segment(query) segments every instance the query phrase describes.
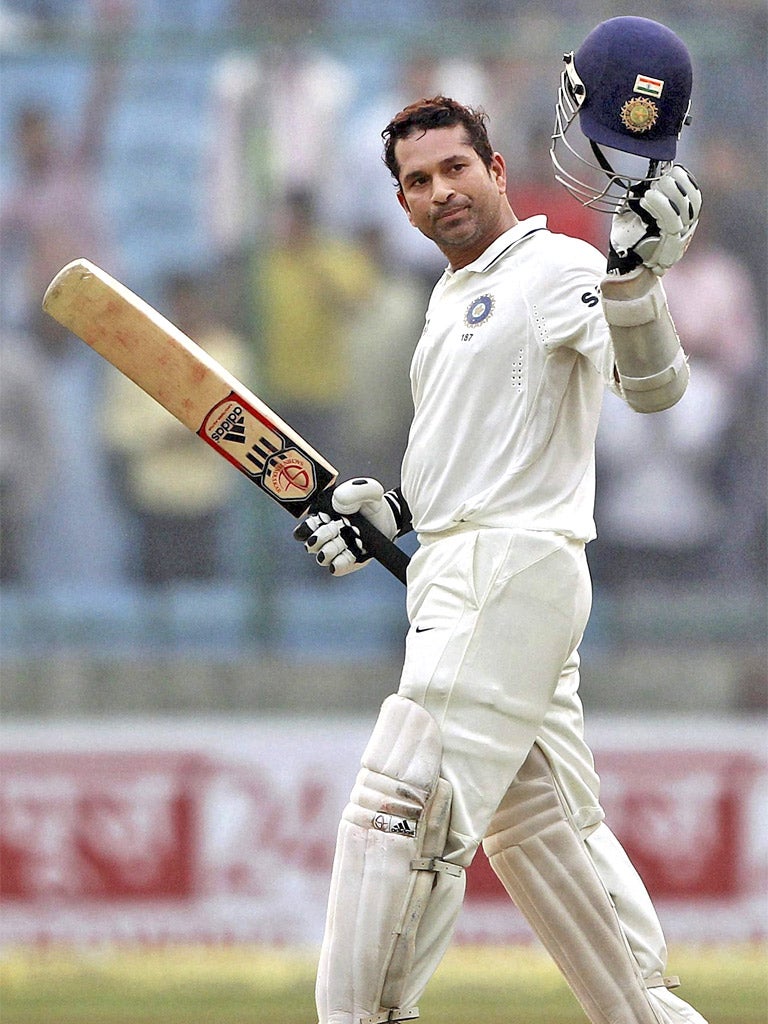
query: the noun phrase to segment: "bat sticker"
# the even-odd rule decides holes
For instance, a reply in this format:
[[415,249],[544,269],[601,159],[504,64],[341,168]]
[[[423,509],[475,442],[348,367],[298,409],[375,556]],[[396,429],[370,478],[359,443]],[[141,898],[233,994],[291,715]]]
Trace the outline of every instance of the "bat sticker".
[[242,397],[233,392],[228,397],[215,405],[206,416],[197,434],[237,468],[282,504],[299,503],[304,509],[312,496],[330,482],[331,475],[286,440],[281,434]]

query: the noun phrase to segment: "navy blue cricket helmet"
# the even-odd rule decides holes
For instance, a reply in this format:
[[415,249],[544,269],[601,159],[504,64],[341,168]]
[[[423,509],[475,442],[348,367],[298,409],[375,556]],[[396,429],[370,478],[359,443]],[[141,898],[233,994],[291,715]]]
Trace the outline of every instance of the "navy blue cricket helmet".
[[[677,142],[684,125],[688,125],[692,84],[692,63],[687,47],[671,29],[653,20],[629,15],[606,20],[593,29],[575,52],[566,53],[556,108],[556,122],[550,152],[556,177],[579,201],[596,209],[611,212],[619,208],[628,189],[656,179],[676,156]],[[648,160],[648,169],[638,174],[635,168],[614,169],[601,147],[626,155],[623,160]],[[575,135],[565,137],[578,117],[582,137],[592,150],[586,154]]]
[[628,16],[613,18],[598,25],[586,38],[574,55],[574,68],[585,89],[584,99],[579,109],[579,121],[582,132],[596,143],[651,159],[666,161],[674,159],[678,138],[688,115],[692,86],[692,63],[687,47],[673,31],[659,23],[645,18]]

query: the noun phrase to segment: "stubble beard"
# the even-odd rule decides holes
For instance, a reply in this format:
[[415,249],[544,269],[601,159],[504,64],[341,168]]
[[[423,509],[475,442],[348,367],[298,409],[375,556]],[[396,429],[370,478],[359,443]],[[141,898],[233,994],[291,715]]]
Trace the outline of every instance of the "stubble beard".
[[465,208],[465,212],[456,224],[444,224],[440,217],[433,220],[431,226],[431,238],[451,263],[465,262],[459,258],[469,250],[478,250],[477,255],[492,242],[498,233],[495,229],[499,219],[490,207],[472,202]]
[[432,239],[444,252],[446,249],[456,251],[475,243],[482,233],[482,227],[475,215],[474,209],[472,205],[461,208],[462,212],[458,214],[459,220],[452,222],[443,217],[438,217],[433,220],[431,225]]

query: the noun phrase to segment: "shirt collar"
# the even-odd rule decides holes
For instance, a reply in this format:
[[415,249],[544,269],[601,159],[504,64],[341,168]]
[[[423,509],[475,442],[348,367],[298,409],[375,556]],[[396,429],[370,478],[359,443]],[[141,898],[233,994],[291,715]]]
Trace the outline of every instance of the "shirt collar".
[[[465,271],[481,273],[489,269],[499,256],[533,232],[546,229],[547,219],[545,215],[536,215],[520,221],[514,226],[500,235],[476,260],[461,269]],[[460,271],[451,271],[449,267],[447,273],[451,275]]]

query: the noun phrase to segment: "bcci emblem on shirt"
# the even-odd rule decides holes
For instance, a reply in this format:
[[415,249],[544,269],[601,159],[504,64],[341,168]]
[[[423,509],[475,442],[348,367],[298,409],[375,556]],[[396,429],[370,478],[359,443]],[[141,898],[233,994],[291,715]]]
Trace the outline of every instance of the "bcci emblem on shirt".
[[473,299],[466,311],[464,321],[467,327],[476,327],[487,321],[492,315],[494,308],[494,299],[492,295],[486,294],[482,294],[479,298]]

